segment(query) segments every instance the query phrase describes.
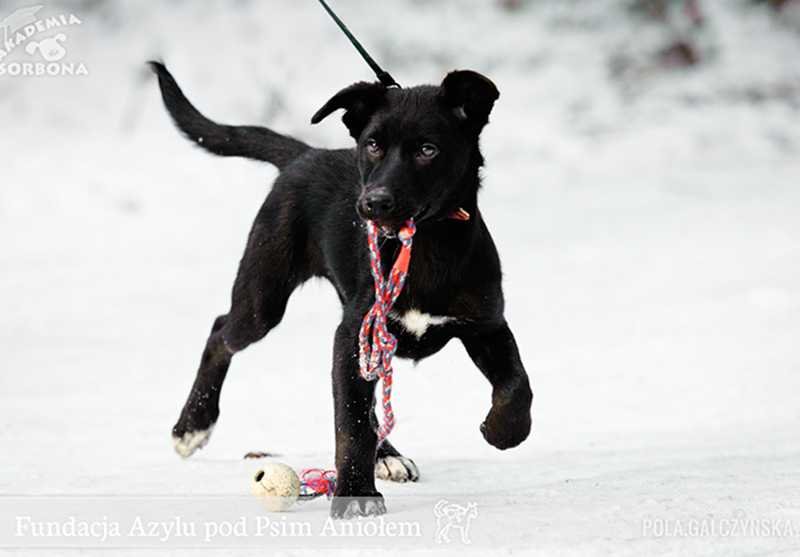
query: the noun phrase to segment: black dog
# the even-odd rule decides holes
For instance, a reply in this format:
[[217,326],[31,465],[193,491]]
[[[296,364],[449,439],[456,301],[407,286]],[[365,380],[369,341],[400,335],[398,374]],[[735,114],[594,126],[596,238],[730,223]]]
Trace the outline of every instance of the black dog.
[[419,360],[439,351],[451,338],[458,338],[493,388],[491,409],[479,429],[488,442],[499,449],[515,447],[530,433],[532,392],[513,336],[505,320],[499,256],[477,206],[482,159],[478,139],[499,94],[492,81],[473,71],[450,72],[439,87],[387,88],[378,83],[356,83],[334,95],[311,119],[315,124],[338,109],[344,109],[343,121],[357,144],[355,149],[328,150],[315,148],[262,127],[220,125],[207,119],[190,104],[167,69],[161,63],[150,63],[158,78],[163,100],[177,127],[198,145],[218,155],[247,157],[272,163],[281,170],[252,227],[233,289],[230,311],[215,320],[191,391],[173,432],[176,448],[183,457],[204,445],[218,417],[220,391],[233,354],[264,337],[282,319],[290,293],[310,277],[324,277],[334,285],[343,307],[343,318],[335,333],[332,377],[335,411],[337,485],[331,513],[335,517],[381,514],[386,510],[374,476],[400,481],[418,479],[417,467],[386,441],[377,448],[374,384],[361,378],[358,368],[358,332],[363,317],[373,303],[374,293],[363,222],[367,218],[379,224],[386,238],[380,250],[384,261],[393,261],[400,246],[393,233],[410,217],[418,223],[408,279],[391,315],[390,331],[399,338],[397,356]]

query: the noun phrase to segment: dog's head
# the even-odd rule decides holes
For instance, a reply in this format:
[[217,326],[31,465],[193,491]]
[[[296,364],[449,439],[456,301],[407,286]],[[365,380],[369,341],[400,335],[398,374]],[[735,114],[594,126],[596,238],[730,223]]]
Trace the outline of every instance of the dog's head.
[[440,86],[421,86],[410,88],[387,88],[379,83],[356,83],[338,92],[313,116],[312,123],[317,123],[337,109],[344,109],[343,122],[357,142],[357,157],[361,180],[357,209],[362,218],[374,220],[386,229],[395,230],[406,220],[413,217],[419,221],[440,216],[458,208],[463,199],[474,193],[463,189],[478,186],[474,179],[465,186],[465,181],[477,176],[477,169],[482,163],[478,142],[480,134],[500,93],[489,79],[473,71],[454,71],[447,75]]

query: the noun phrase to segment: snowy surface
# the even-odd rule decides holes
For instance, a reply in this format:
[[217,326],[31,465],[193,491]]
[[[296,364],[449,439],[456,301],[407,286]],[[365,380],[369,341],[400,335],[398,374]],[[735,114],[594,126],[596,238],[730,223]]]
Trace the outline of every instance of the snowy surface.
[[[423,477],[417,485],[381,484],[391,518],[432,518],[432,504],[441,498],[479,504],[471,551],[534,554],[706,555],[800,553],[800,536],[654,536],[644,531],[645,521],[717,520],[735,516],[800,525],[800,103],[800,37],[760,11],[732,2],[711,3],[710,25],[703,37],[714,57],[698,69],[663,73],[643,70],[612,78],[611,60],[657,48],[663,32],[607,9],[610,3],[554,3],[509,14],[484,1],[398,2],[377,4],[364,1],[340,2],[342,15],[401,83],[436,82],[451,68],[472,68],[491,76],[502,92],[482,141],[487,162],[481,206],[503,257],[508,316],[534,384],[534,433],[522,447],[502,453],[485,444],[477,429],[491,403],[488,386],[456,342],[416,367],[401,361],[395,377],[396,445],[419,465]],[[185,462],[173,452],[169,433],[190,386],[212,319],[227,310],[229,292],[250,224],[276,171],[255,162],[214,158],[189,145],[172,128],[142,61],[163,56],[191,99],[209,116],[230,123],[263,123],[321,146],[346,146],[350,140],[337,118],[312,129],[307,119],[335,90],[371,75],[314,2],[172,3],[156,8],[125,1],[83,14],[84,27],[70,31],[70,56],[85,62],[91,75],[83,78],[0,78],[0,444],[0,495],[247,496],[249,475],[259,464],[240,460],[247,450],[266,450],[297,467],[333,465],[333,429],[329,376],[332,335],[340,313],[331,286],[311,282],[293,295],[285,321],[264,341],[235,357],[222,398],[222,416],[207,447]],[[415,550],[464,552],[467,546],[429,541]],[[327,506],[319,500],[298,512],[321,519]],[[399,554],[407,550],[388,539],[381,547]]]

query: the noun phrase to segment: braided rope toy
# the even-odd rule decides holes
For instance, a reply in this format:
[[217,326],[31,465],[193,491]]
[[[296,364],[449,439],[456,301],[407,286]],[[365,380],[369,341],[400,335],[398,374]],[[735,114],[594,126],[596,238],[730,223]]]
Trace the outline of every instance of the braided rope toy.
[[396,425],[391,403],[392,379],[392,359],[397,348],[397,338],[388,331],[387,322],[389,312],[402,291],[408,272],[413,237],[416,231],[414,220],[409,220],[397,235],[401,245],[400,252],[389,274],[388,278],[384,278],[378,241],[378,226],[372,221],[367,221],[367,236],[371,270],[374,281],[375,293],[375,302],[364,317],[359,333],[359,370],[362,377],[369,382],[380,378],[382,384],[383,421],[377,430],[379,446]]

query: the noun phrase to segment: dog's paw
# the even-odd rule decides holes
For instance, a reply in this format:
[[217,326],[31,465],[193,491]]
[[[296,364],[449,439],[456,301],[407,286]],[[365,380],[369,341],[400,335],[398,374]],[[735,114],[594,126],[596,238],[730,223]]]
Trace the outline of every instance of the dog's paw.
[[409,481],[416,482],[419,478],[420,474],[416,464],[410,459],[399,455],[397,456],[387,456],[376,459],[375,472],[376,477],[383,480],[399,482],[405,482]]
[[488,443],[501,450],[515,447],[524,441],[529,435],[531,428],[531,420],[530,413],[526,411],[520,413],[507,411],[493,407],[480,427],[480,431]]
[[203,447],[207,444],[217,420],[219,413],[217,405],[197,404],[190,399],[185,405],[177,422],[172,429],[172,437],[175,450],[181,457],[186,458],[190,456],[197,450]]
[[202,430],[187,431],[181,435],[177,435],[173,429],[173,442],[175,450],[181,457],[186,458],[192,455],[195,451],[204,447],[207,443],[214,428],[213,423],[209,428]]
[[336,519],[349,519],[357,517],[363,517],[383,515],[387,512],[383,497],[379,494],[371,496],[351,497],[339,496],[335,496],[332,501],[330,516]]

